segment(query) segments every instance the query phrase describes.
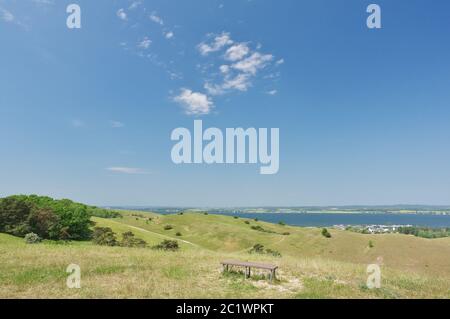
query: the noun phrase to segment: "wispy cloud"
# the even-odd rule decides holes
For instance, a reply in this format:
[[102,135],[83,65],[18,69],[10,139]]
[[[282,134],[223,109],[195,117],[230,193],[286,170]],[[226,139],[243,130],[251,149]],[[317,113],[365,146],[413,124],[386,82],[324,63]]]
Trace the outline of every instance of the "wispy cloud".
[[142,3],[142,1],[138,0],[134,1],[133,1],[128,8],[129,10],[133,10],[139,7]]
[[216,52],[220,50],[226,46],[231,45],[233,42],[231,38],[229,33],[223,32],[222,34],[218,35],[211,35],[213,34],[208,35],[214,39],[208,43],[204,42],[200,43],[197,47],[200,53],[204,56],[205,56],[213,52]]
[[154,12],[149,16],[149,17],[151,21],[152,21],[158,24],[163,25],[164,25],[164,23],[163,19]]
[[110,122],[110,126],[113,128],[121,128],[125,127],[125,124],[121,122],[112,120]]
[[138,43],[138,48],[143,49],[148,49],[150,46],[152,42],[147,36],[143,38],[143,40]]
[[14,22],[15,18],[13,14],[9,11],[5,9],[1,8],[0,9],[0,20],[7,22]]
[[32,0],[32,2],[38,5],[53,5],[56,3],[52,0]]
[[237,62],[231,66],[233,68],[239,71],[250,74],[255,75],[257,71],[264,68],[267,64],[269,62],[273,60],[273,56],[270,54],[262,54],[258,52],[255,52],[250,56],[242,60]]
[[109,167],[105,170],[116,173],[132,175],[146,175],[151,173],[141,168],[125,167]]

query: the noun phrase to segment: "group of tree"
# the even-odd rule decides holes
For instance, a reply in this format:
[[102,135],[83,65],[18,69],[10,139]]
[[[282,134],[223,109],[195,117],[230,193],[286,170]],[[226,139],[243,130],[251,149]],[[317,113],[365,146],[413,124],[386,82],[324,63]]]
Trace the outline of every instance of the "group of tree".
[[408,227],[399,227],[398,232],[402,234],[413,235],[417,237],[427,238],[431,239],[436,238],[450,237],[450,228],[437,228],[421,227],[417,227],[412,226]]
[[0,199],[0,232],[6,233],[16,236],[23,237],[27,234],[34,233],[43,239],[60,240],[85,240],[90,239],[92,234],[91,227],[93,223],[91,220],[92,215],[107,218],[119,217],[119,213],[100,208],[77,203],[67,199],[59,200],[55,200],[49,197],[33,195],[28,196],[24,195],[16,195]]
[[122,234],[122,240],[118,242],[116,234],[108,227],[95,227],[92,236],[92,241],[96,244],[106,246],[117,246],[133,248],[133,247],[146,248],[148,243],[141,239],[136,237],[132,232],[126,232]]
[[[136,237],[132,232],[126,232],[122,234],[122,238],[119,242],[116,235],[111,228],[107,227],[95,227],[93,233],[92,239],[94,243],[100,245],[113,247],[115,246],[133,248],[144,248],[148,247],[147,242],[141,239]],[[179,248],[178,242],[173,240],[165,240],[157,245],[152,247],[153,249],[171,251],[177,251]]]

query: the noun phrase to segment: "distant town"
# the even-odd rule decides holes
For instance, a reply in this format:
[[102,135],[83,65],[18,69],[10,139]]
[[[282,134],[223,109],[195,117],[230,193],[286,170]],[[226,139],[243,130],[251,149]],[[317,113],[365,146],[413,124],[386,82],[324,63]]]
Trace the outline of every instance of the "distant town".
[[414,226],[412,225],[334,225],[333,228],[343,230],[347,230],[354,231],[359,233],[372,234],[380,234],[395,233],[399,232],[400,229],[405,228],[410,228]]

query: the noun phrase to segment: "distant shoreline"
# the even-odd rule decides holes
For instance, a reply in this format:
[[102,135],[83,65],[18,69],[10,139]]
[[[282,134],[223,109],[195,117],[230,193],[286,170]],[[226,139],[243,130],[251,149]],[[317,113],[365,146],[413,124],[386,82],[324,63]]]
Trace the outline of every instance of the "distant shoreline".
[[208,209],[194,208],[185,208],[181,207],[177,208],[151,207],[109,207],[107,208],[116,209],[155,212],[155,213],[166,214],[175,214],[181,212],[207,212],[213,214],[305,214],[326,214],[345,215],[354,214],[381,215],[385,214],[398,215],[431,215],[450,216],[450,209],[417,210],[406,209],[392,210],[381,210],[336,209],[295,209],[273,208],[274,209],[266,208],[236,208],[230,209],[212,208]]

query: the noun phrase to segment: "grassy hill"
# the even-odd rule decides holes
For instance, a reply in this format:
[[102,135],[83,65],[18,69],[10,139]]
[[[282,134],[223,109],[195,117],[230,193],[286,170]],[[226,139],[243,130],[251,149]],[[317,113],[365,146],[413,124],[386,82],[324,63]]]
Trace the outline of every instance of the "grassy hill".
[[[156,251],[148,248],[143,249],[96,246],[89,242],[72,242],[63,244],[51,241],[29,246],[20,238],[0,234],[0,297],[43,297],[86,298],[90,297],[139,298],[281,298],[450,298],[450,238],[432,240],[403,235],[367,235],[331,229],[332,238],[322,237],[320,229],[284,226],[233,217],[190,213],[181,215],[159,215],[150,213],[122,212],[123,218],[106,219],[94,217],[93,221],[99,226],[112,228],[118,234],[129,231],[153,245],[165,239],[176,239],[181,247],[179,252]],[[274,263],[280,266],[278,281],[272,284],[258,276],[246,281],[241,274],[222,274],[220,264],[222,259],[234,259]],[[383,257],[381,289],[370,290],[365,285],[367,279],[366,266],[376,261],[378,257]],[[82,289],[71,290],[66,288],[65,281],[67,277],[66,268],[71,262],[80,265],[82,273]],[[248,250],[257,243],[282,253],[281,259],[268,255],[249,254]],[[171,225],[173,229],[165,230],[165,225]]]

